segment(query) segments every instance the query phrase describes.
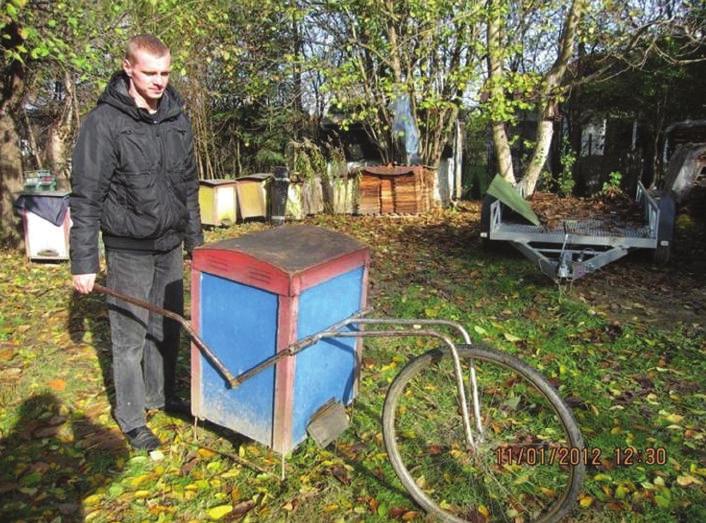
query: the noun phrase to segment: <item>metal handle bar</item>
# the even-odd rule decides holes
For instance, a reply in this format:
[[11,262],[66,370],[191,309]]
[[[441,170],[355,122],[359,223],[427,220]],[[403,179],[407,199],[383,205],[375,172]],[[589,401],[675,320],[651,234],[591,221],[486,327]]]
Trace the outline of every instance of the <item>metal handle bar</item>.
[[95,282],[93,289],[101,293],[112,296],[120,300],[140,307],[178,322],[188,333],[198,348],[206,357],[231,387],[235,387],[239,382],[225,366],[215,354],[198,335],[187,320],[177,313],[165,309],[145,301],[122,293],[111,288],[105,287]]

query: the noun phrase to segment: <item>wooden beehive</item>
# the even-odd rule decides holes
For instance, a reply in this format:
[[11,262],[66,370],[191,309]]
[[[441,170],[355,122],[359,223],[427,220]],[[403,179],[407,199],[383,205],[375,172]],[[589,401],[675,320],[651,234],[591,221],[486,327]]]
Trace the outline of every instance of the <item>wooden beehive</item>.
[[257,173],[237,178],[236,181],[236,189],[239,206],[238,210],[241,218],[244,219],[255,217],[266,217],[268,206],[267,190],[272,175],[268,173]]
[[199,201],[201,216],[201,222],[205,225],[230,225],[236,222],[237,214],[236,180],[221,179],[213,180],[200,180],[199,197]]
[[24,191],[14,204],[22,216],[26,253],[27,257],[32,260],[69,260],[69,233],[72,222],[70,217],[69,200],[69,193],[62,191]]
[[433,174],[422,166],[380,166],[376,167],[367,167],[361,172],[359,207],[359,213],[364,214],[385,214],[389,213],[408,214],[416,214],[430,209],[433,184]]
[[[193,251],[191,298],[192,323],[202,338],[232,373],[236,375],[253,367],[299,340],[326,329],[366,307],[369,255],[367,247],[356,240],[339,233],[308,225],[285,225],[276,228],[201,246]],[[207,359],[193,345],[191,361],[191,405],[194,416],[234,430],[283,454],[287,454],[306,438],[307,427],[321,407],[332,399],[342,405],[351,403],[357,392],[362,344],[360,338],[325,338],[297,354],[285,357],[274,367],[267,368],[235,388],[229,388]]]

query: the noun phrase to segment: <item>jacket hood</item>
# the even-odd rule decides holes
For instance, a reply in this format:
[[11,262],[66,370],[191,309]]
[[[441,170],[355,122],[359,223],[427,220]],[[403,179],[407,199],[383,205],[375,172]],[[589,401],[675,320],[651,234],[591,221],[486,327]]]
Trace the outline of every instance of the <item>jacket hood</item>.
[[162,121],[173,118],[182,112],[183,102],[180,96],[174,88],[168,84],[159,103],[157,114],[151,115],[145,110],[138,108],[133,98],[129,95],[128,90],[129,83],[127,77],[123,71],[117,71],[111,78],[103,93],[98,100],[98,104],[104,103],[114,107],[137,120],[143,120],[151,122],[155,120]]

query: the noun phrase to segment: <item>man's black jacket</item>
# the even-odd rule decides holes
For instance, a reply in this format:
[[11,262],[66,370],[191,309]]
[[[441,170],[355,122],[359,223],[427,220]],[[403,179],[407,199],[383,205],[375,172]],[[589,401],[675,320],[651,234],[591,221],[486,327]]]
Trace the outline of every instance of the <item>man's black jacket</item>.
[[70,205],[73,224],[70,237],[71,255],[71,270],[73,274],[98,273],[98,232],[100,227],[106,248],[128,249],[157,252],[171,250],[184,241],[188,251],[203,242],[198,205],[198,181],[193,151],[193,140],[190,122],[182,111],[182,100],[174,89],[168,86],[163,95],[156,115],[138,108],[128,93],[127,79],[122,72],[112,77],[97,105],[84,120],[72,158],[72,190]]

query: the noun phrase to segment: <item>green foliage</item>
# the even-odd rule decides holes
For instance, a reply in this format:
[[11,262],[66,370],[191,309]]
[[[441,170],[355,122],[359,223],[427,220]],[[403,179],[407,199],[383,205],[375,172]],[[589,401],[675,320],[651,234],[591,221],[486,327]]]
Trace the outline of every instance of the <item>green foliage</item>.
[[331,98],[331,102],[343,119],[343,126],[357,121],[363,124],[374,139],[384,161],[406,161],[406,153],[400,147],[392,125],[394,116],[390,107],[400,95],[409,95],[411,102],[412,115],[420,134],[419,152],[423,162],[432,165],[438,161],[452,123],[462,102],[461,97],[472,79],[476,77],[480,49],[476,46],[481,11],[475,3],[466,0],[459,2],[445,0],[430,2],[406,0],[393,2],[334,2],[324,3],[304,2],[309,6],[311,22],[320,39],[329,43],[314,50],[310,58],[324,78],[323,87]]
[[618,171],[614,171],[608,174],[608,180],[602,185],[601,193],[606,194],[613,194],[617,192],[620,192],[621,188],[622,174]]
[[[109,75],[119,67],[126,38],[138,32],[152,32],[172,48],[174,85],[184,94],[196,131],[198,153],[211,174],[239,173],[275,163],[290,139],[300,141],[305,137],[316,141],[319,121],[329,107],[343,126],[361,122],[386,161],[406,159],[392,126],[391,103],[402,94],[409,95],[415,122],[420,133],[420,152],[423,163],[436,164],[456,116],[469,95],[480,88],[483,118],[511,124],[542,105],[547,97],[561,101],[566,84],[545,93],[547,73],[553,63],[565,10],[564,3],[497,0],[484,4],[463,0],[372,2],[367,1],[197,0],[186,2],[175,0],[60,0],[49,2],[7,0],[0,5],[0,31],[3,35],[1,65],[24,64],[30,92],[43,99],[51,98],[48,87],[66,74],[79,87],[77,97],[80,115],[92,108]],[[612,89],[613,93],[638,93],[640,102],[630,102],[623,94],[621,103],[659,109],[653,113],[663,116],[666,105],[680,115],[695,109],[703,82],[702,65],[671,67],[647,62],[651,72],[647,82],[629,82],[630,88]],[[580,40],[599,56],[609,51],[614,54],[627,39],[631,21],[654,16],[654,12],[638,13],[628,1],[590,4],[580,27]],[[481,85],[480,60],[489,54],[485,35],[489,20],[500,20],[504,35],[495,51],[505,73]],[[691,46],[660,24],[653,33],[667,35],[658,42],[661,53],[671,56]],[[675,13],[693,28],[703,14],[688,2],[676,2]],[[5,42],[10,27],[17,27],[20,40],[11,46]],[[674,83],[690,89],[690,96],[671,96]]]
[[285,157],[281,152],[263,147],[257,151],[254,159],[259,170],[267,171],[272,169],[275,166],[285,164]]
[[[102,0],[88,4],[77,0],[65,0],[50,3],[47,9],[40,9],[24,0],[14,0],[5,4],[5,16],[0,17],[0,31],[10,23],[17,24],[22,43],[14,47],[3,47],[4,58],[6,62],[16,60],[31,68],[33,73],[56,73],[56,69],[72,71],[83,80],[91,79],[92,75],[112,69],[111,58],[106,59],[106,53],[113,50],[113,34],[99,34],[103,27],[108,27],[116,24],[118,13],[122,14],[124,3],[119,1],[113,2]],[[95,45],[100,37],[102,45]]]
[[318,176],[324,178],[327,174],[327,161],[319,146],[306,138],[300,142],[292,140],[288,143],[286,149],[287,165],[292,175],[301,180],[307,180]]
[[573,167],[576,161],[576,155],[572,147],[567,135],[563,135],[561,142],[561,151],[560,160],[562,169],[558,176],[557,183],[557,188],[559,193],[564,196],[569,196],[572,194],[575,184],[573,171]]
[[488,172],[488,153],[487,149],[488,141],[488,122],[479,111],[473,111],[466,116],[465,120],[463,149],[463,182],[464,192],[473,198],[481,198],[485,193],[492,178]]

